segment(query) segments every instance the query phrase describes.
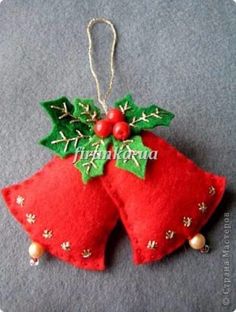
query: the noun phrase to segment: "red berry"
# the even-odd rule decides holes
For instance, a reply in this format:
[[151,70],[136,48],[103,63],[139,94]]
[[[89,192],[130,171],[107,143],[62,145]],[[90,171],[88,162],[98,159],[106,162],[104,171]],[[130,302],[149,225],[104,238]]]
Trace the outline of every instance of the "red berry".
[[127,139],[130,135],[130,128],[128,124],[129,123],[127,123],[123,121],[116,123],[113,128],[113,134],[115,138],[119,140],[123,140]]
[[122,112],[117,108],[113,108],[109,109],[109,110],[107,114],[107,118],[113,125],[117,123],[117,122],[124,121],[124,116]]
[[98,121],[97,121],[94,127],[94,131],[96,134],[98,136],[102,138],[108,137],[112,132],[112,124],[110,123],[111,122],[105,119],[103,119]]

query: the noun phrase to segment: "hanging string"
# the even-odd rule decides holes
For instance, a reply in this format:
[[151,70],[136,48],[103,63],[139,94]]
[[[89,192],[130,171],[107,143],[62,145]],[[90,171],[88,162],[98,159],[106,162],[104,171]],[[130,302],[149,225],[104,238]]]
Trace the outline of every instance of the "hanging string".
[[[117,34],[114,26],[112,22],[104,18],[94,18],[89,21],[89,22],[87,26],[87,32],[89,44],[88,52],[90,67],[91,72],[95,80],[97,93],[98,102],[100,103],[106,114],[108,109],[106,102],[108,98],[111,93],[114,79],[114,56],[115,48],[117,40]],[[91,35],[91,31],[94,25],[100,23],[104,23],[110,26],[112,31],[113,37],[110,56],[110,69],[111,73],[108,88],[104,95],[101,94],[100,85],[97,75],[94,69],[93,60],[93,47]]]

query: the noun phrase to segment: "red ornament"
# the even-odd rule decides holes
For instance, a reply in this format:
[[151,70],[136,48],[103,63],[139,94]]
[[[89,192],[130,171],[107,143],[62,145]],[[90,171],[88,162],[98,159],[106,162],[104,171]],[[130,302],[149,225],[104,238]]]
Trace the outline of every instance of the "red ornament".
[[[1,190],[3,198],[12,214],[24,228],[33,243],[29,249],[32,264],[36,265],[45,251],[80,268],[102,271],[105,267],[105,252],[108,239],[118,220],[122,222],[130,238],[134,263],[139,264],[149,263],[161,259],[181,246],[188,240],[191,247],[206,252],[205,238],[199,232],[209,219],[220,202],[225,189],[226,178],[203,170],[165,141],[154,134],[143,130],[154,128],[161,125],[168,126],[174,115],[154,105],[144,108],[138,108],[130,95],[129,95],[115,103],[122,106],[125,115],[118,109],[114,108],[109,111],[106,119],[98,120],[99,111],[91,99],[75,99],[74,106],[65,97],[52,101],[43,102],[42,105],[50,115],[54,126],[52,132],[40,142],[61,156],[68,156],[63,159],[55,157],[33,176],[22,182],[12,185]],[[124,158],[120,161],[112,158],[106,164],[103,158],[96,159],[97,153],[109,147],[109,140],[100,140],[86,129],[92,126],[97,137],[106,138],[112,134],[118,140],[123,141],[130,137],[134,139],[116,144],[122,148],[122,157],[127,152],[131,158]],[[116,33],[111,22],[105,19],[101,21],[111,25],[114,37],[111,58],[112,74],[107,93],[101,98],[98,79],[92,65],[90,26],[102,20],[91,19],[87,28],[90,43],[89,54],[91,70],[96,82],[99,102],[106,112],[105,100],[112,88],[114,47],[116,42]],[[85,161],[77,163],[73,154],[77,154],[77,147],[81,138],[87,139],[80,145],[92,149]],[[85,185],[82,180],[85,175],[94,179]],[[139,137],[131,136],[131,126],[136,126],[136,132]],[[150,152],[144,159],[142,151]],[[78,122],[78,130],[73,123]]]
[[98,121],[97,121],[94,127],[94,131],[98,137],[104,138],[109,136],[112,132],[112,125],[109,120],[103,119]]
[[145,179],[139,179],[134,175],[115,166],[115,159],[108,162],[105,175],[91,181],[85,185],[81,179],[81,174],[75,167],[71,166],[73,156],[62,159],[56,156],[45,167],[30,178],[22,182],[3,189],[2,194],[5,201],[11,212],[29,234],[31,240],[40,244],[51,254],[80,268],[96,270],[104,270],[105,249],[108,237],[120,218],[123,223],[131,240],[133,252],[133,259],[136,264],[147,263],[158,260],[171,253],[200,232],[201,228],[206,224],[218,205],[223,195],[226,183],[225,178],[202,170],[190,160],[161,138],[149,132],[142,132],[142,141],[153,151],[158,151],[158,159],[149,161]]
[[113,125],[119,122],[124,121],[124,116],[120,109],[115,108],[111,108],[108,112],[107,114],[107,118]]
[[99,179],[95,179],[84,185],[82,181],[80,172],[72,165],[73,159],[73,155],[64,159],[55,156],[52,160],[47,163],[41,170],[27,180],[3,189],[2,194],[10,210],[17,220],[23,225],[24,229],[28,232],[30,240],[38,243],[43,246],[44,250],[63,260],[68,262],[80,268],[95,270],[102,270],[105,268],[104,259],[104,253],[108,237],[115,226],[119,217],[117,209],[115,205],[107,193],[103,191],[102,183]]
[[130,135],[130,128],[128,124],[129,123],[127,123],[123,121],[116,123],[113,128],[113,134],[115,138],[119,140],[123,140],[127,139]]
[[120,216],[130,238],[133,251],[133,259],[136,264],[148,263],[158,260],[171,253],[199,233],[201,229],[208,221],[220,202],[224,192],[226,183],[225,177],[216,175],[201,169],[192,161],[186,157],[163,139],[150,132],[145,131],[141,134],[144,145],[149,147],[153,151],[158,151],[158,156],[157,160],[149,160],[145,179],[139,179],[134,175],[124,170],[117,170],[114,159],[107,163],[106,174],[101,178],[104,187],[118,207]]

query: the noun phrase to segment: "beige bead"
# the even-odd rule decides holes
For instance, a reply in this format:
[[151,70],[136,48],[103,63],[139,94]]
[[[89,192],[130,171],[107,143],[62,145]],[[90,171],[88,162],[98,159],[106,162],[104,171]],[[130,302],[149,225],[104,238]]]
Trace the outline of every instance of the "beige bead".
[[32,242],[30,246],[29,247],[29,253],[30,257],[33,257],[31,258],[37,259],[41,257],[44,253],[44,249],[42,245],[36,242]]
[[198,250],[202,249],[205,245],[206,241],[205,237],[200,233],[199,233],[193,237],[193,238],[189,240],[189,245],[194,249]]

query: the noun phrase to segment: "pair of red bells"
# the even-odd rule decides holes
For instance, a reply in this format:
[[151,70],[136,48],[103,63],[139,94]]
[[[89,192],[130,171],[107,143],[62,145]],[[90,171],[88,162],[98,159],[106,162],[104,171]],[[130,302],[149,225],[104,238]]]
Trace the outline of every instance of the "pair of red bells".
[[113,135],[117,140],[121,140],[122,141],[127,139],[130,135],[130,128],[128,123],[124,121],[124,116],[120,109],[115,108],[111,108],[108,112],[105,119],[98,120],[95,125],[94,127],[94,131],[98,137],[104,138],[107,137],[113,133]]

